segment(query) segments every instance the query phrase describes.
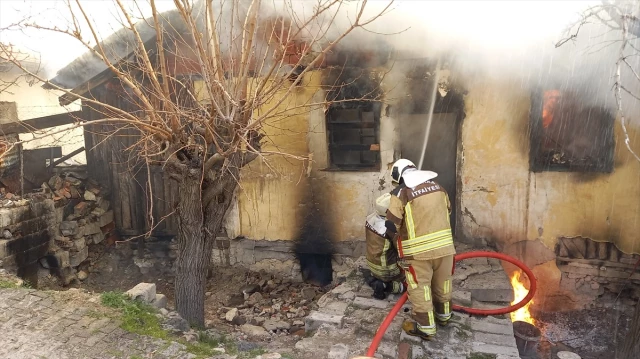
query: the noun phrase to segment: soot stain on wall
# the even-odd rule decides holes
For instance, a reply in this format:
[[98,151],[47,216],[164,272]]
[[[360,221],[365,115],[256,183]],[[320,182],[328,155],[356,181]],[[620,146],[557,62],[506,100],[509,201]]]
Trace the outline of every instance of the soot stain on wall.
[[325,286],[331,284],[333,277],[332,259],[335,252],[335,246],[330,231],[327,219],[323,212],[311,193],[303,207],[306,213],[303,220],[299,238],[295,241],[294,248],[294,252],[296,257],[299,262],[302,276],[305,281],[320,286]]

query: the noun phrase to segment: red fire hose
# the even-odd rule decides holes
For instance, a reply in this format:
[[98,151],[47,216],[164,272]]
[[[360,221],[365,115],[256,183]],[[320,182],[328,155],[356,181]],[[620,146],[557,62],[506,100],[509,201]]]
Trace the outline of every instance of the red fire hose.
[[[452,310],[469,314],[486,316],[491,315],[497,315],[509,313],[517,310],[523,307],[532,299],[535,294],[537,286],[537,281],[532,271],[522,262],[514,258],[501,253],[481,251],[463,253],[456,255],[454,259],[454,263],[465,259],[481,257],[494,258],[509,262],[520,268],[527,276],[530,282],[530,288],[528,293],[522,300],[517,303],[504,308],[492,309],[484,309],[470,308],[457,305],[452,305]],[[407,300],[408,296],[405,292],[391,310],[378,329],[367,352],[367,357],[373,357],[384,334],[388,327]]]

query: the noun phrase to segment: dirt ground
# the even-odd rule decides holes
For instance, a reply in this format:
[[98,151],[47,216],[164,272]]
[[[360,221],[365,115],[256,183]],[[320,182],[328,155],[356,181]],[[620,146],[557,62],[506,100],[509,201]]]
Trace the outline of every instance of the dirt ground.
[[[210,273],[207,283],[205,303],[205,317],[206,327],[234,337],[239,340],[249,340],[237,329],[243,324],[263,326],[267,320],[278,324],[286,321],[285,328],[274,330],[269,343],[244,343],[248,345],[256,345],[268,349],[292,348],[304,333],[304,317],[312,310],[317,308],[317,300],[335,285],[326,288],[322,288],[309,284],[289,281],[270,274],[254,272],[241,268],[215,267]],[[151,268],[143,273],[133,260],[135,253],[128,245],[115,249],[102,247],[92,248],[89,264],[81,268],[89,274],[85,280],[75,282],[67,288],[61,287],[54,278],[43,271],[37,284],[40,289],[65,290],[72,288],[81,288],[97,293],[109,291],[126,291],[141,282],[156,283],[157,292],[167,296],[169,309],[174,308],[174,278],[169,270],[158,268]],[[228,312],[234,308],[238,309],[238,314],[232,323],[225,318]]]
[[[207,327],[233,336],[239,340],[247,340],[238,329],[241,324],[263,325],[265,320],[287,322],[287,330],[276,330],[268,343],[259,343],[262,347],[273,349],[292,348],[304,333],[301,323],[305,315],[317,308],[317,300],[331,288],[324,289],[303,283],[293,283],[268,274],[252,272],[243,268],[214,268],[207,282],[205,309],[205,318]],[[625,338],[630,322],[632,310],[626,306],[622,309],[599,308],[561,313],[534,313],[542,333],[537,358],[542,359],[553,358],[558,351],[568,350],[576,353],[585,359],[609,359]],[[90,265],[83,267],[89,276],[83,281],[75,283],[70,287],[79,287],[95,292],[116,291],[126,291],[142,281],[156,283],[158,293],[166,294],[170,308],[174,308],[173,279],[170,268],[151,268],[143,273],[133,260],[135,252],[127,245],[116,249],[97,248],[91,251]],[[45,274],[40,278],[38,287],[45,289],[65,290]],[[234,308],[239,310],[232,324],[225,317]],[[259,293],[249,298],[254,291]]]

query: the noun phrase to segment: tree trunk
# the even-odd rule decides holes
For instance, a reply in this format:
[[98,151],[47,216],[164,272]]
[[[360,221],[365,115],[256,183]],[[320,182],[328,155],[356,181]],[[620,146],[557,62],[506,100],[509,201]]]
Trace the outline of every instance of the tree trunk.
[[620,354],[619,359],[633,359],[640,358],[640,299],[637,304],[635,309],[634,314],[630,328],[622,347]]
[[204,290],[210,253],[205,252],[205,233],[203,229],[203,222],[204,216],[202,211],[200,177],[197,172],[189,169],[189,173],[185,174],[180,185],[178,207],[179,232],[178,237],[179,248],[176,263],[175,294],[177,312],[192,325],[204,326]]
[[212,250],[215,243],[215,237],[220,232],[225,214],[231,203],[233,190],[237,184],[235,180],[219,179],[224,183],[222,192],[207,204],[203,205],[202,200],[207,188],[202,187],[201,171],[196,169],[190,169],[181,177],[177,213],[179,222],[178,245],[178,255],[176,260],[175,296],[177,312],[193,326],[204,327],[205,322],[204,313],[204,304],[207,273],[210,265]]

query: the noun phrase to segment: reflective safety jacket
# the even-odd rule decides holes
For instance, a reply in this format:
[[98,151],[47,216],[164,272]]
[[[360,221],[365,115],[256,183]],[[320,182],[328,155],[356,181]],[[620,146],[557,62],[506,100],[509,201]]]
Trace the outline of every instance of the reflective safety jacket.
[[400,258],[420,260],[429,260],[455,254],[455,250],[449,217],[451,208],[447,193],[436,181],[430,180],[411,188],[402,185],[396,188],[392,193],[390,204],[387,214],[387,220],[392,221],[397,230],[396,240],[398,252]]
[[373,276],[385,282],[396,280],[401,276],[401,271],[397,264],[397,252],[392,243],[386,235],[385,219],[374,213],[367,217],[365,224],[366,240],[366,245],[367,249],[366,254],[367,262],[368,266],[371,271]]

